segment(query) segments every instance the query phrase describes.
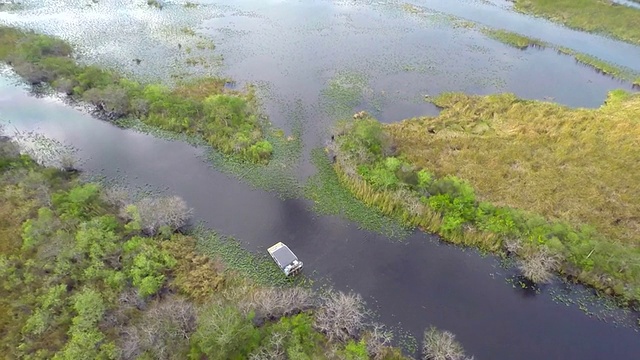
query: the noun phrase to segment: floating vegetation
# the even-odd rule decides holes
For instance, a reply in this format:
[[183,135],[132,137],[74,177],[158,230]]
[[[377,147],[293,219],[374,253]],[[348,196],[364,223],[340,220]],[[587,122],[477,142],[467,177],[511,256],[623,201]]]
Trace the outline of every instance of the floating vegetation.
[[500,29],[493,29],[484,27],[481,28],[481,32],[488,36],[506,44],[522,50],[529,48],[529,47],[544,48],[549,45],[540,40],[531,38],[512,32]]
[[363,229],[380,233],[390,238],[401,240],[411,235],[411,230],[397,221],[368,206],[356,197],[346,188],[342,185],[332,166],[327,154],[321,149],[314,149],[311,154],[313,162],[317,169],[317,173],[310,178],[305,185],[305,195],[314,201],[313,210],[321,214],[339,215],[357,223]]
[[162,10],[164,6],[161,0],[147,0],[147,4],[148,6],[156,8]]
[[560,54],[573,56],[577,62],[588,66],[605,75],[627,81],[634,82],[638,74],[633,70],[616,65],[587,54],[577,52],[571,49],[564,47],[557,47],[551,44],[538,39],[527,37],[510,31],[493,29],[484,27],[481,30],[484,34],[501,42],[519,49],[524,50],[530,47],[543,48],[549,47],[555,49]]
[[7,11],[7,12],[23,10],[26,6],[21,2],[10,0],[3,0],[0,4],[0,11]]
[[183,7],[188,8],[196,8],[200,6],[201,6],[201,4],[193,2],[187,1],[183,6]]
[[640,29],[637,25],[640,21],[640,12],[632,7],[622,6],[615,6],[613,1],[590,0],[515,0],[515,9],[520,12],[537,15],[560,23],[574,29],[607,35],[617,39],[635,44],[640,44]]
[[300,129],[295,127],[291,136],[286,136],[281,132],[272,132],[267,135],[267,140],[274,144],[274,149],[272,157],[269,163],[265,165],[261,165],[243,162],[215,151],[209,152],[208,159],[216,169],[232,174],[252,186],[265,190],[275,192],[280,198],[299,198],[302,194],[302,188],[295,172],[300,158],[302,146],[301,133]]
[[289,286],[302,283],[305,277],[288,277],[284,276],[281,270],[267,254],[258,255],[245,250],[240,242],[234,238],[222,236],[213,231],[207,230],[203,227],[197,227],[194,231],[192,236],[196,239],[196,248],[198,252],[213,258],[220,258],[228,268],[239,272],[253,281],[261,285],[284,286]]
[[323,106],[329,115],[333,117],[342,118],[349,116],[357,106],[361,105],[364,99],[364,93],[369,87],[369,80],[364,74],[360,73],[344,71],[339,73],[328,82],[327,88],[323,90],[322,97],[324,102]]
[[196,31],[189,27],[184,27],[180,29],[180,32],[188,36],[196,36]]

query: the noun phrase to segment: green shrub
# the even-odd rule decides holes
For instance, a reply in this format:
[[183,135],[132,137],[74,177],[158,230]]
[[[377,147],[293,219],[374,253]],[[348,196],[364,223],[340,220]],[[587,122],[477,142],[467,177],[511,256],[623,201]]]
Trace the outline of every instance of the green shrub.
[[224,90],[225,79],[204,78],[170,89],[159,84],[143,85],[120,77],[117,73],[94,66],[80,66],[70,57],[72,49],[67,43],[54,37],[27,32],[23,33],[0,26],[0,60],[11,63],[15,71],[31,84],[47,83],[60,91],[94,105],[114,118],[133,116],[148,124],[171,132],[182,132],[202,138],[219,151],[253,163],[267,163],[273,154],[272,145],[264,137],[264,123],[256,114],[252,89],[245,94]]
[[192,346],[189,358],[198,359],[204,356],[212,360],[243,359],[247,358],[248,354],[258,347],[261,337],[260,331],[252,325],[251,319],[244,316],[233,307],[216,304],[212,304],[203,310],[199,315],[197,328],[191,339]]
[[345,347],[344,351],[344,355],[347,360],[365,360],[369,359],[366,343],[363,339],[358,342],[353,341],[355,340],[350,340]]
[[125,256],[125,262],[128,275],[131,279],[133,284],[138,290],[140,296],[145,297],[156,294],[165,283],[167,273],[176,265],[176,261],[168,252],[161,249],[156,245],[152,243],[153,239],[138,237],[133,237],[123,245]]

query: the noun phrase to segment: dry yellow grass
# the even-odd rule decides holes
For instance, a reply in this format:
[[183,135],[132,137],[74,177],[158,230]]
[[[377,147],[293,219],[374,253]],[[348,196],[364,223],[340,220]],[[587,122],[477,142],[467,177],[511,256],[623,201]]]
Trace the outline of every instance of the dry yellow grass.
[[554,220],[563,220],[575,225],[583,224],[594,226],[598,232],[612,240],[635,247],[640,245],[640,95],[630,95],[620,91],[613,91],[600,109],[573,109],[551,103],[521,100],[510,94],[481,97],[454,93],[442,94],[434,103],[444,109],[439,116],[411,119],[386,126],[400,151],[410,162],[434,171],[438,176],[453,175],[466,180],[475,188],[479,198],[492,203],[530,211]]

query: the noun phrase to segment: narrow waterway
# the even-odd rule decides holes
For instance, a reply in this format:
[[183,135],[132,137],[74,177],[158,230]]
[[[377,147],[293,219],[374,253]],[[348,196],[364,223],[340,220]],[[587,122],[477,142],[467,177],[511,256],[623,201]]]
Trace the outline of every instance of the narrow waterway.
[[[16,23],[67,38],[83,51],[82,60],[118,67],[137,76],[162,77],[187,56],[179,52],[176,39],[160,36],[166,27],[193,27],[213,40],[224,61],[219,67],[188,69],[201,72],[217,71],[244,83],[258,83],[266,112],[275,126],[288,126],[293,104],[299,104],[304,124],[305,153],[324,142],[329,127],[335,120],[335,99],[326,93],[334,81],[361,93],[353,110],[367,109],[386,122],[437,111],[421,99],[425,95],[457,90],[480,94],[509,91],[526,98],[551,99],[572,106],[598,107],[610,89],[630,89],[630,85],[597,73],[554,51],[533,49],[521,51],[489,39],[474,29],[460,27],[440,13],[451,14],[503,28],[517,25],[527,29],[543,29],[538,37],[564,46],[568,41],[579,47],[584,42],[586,51],[631,67],[628,58],[640,58],[639,48],[596,36],[570,31],[549,23],[510,12],[507,7],[485,2],[429,1],[422,4],[439,12],[416,14],[404,11],[401,2],[319,1],[216,1],[191,13],[177,3],[168,3],[162,11],[155,11],[138,2],[102,1],[89,7],[79,1],[37,1],[25,4],[25,11],[0,14],[0,22]],[[201,157],[203,151],[181,142],[160,139],[99,121],[52,98],[33,98],[8,75],[0,77],[0,120],[20,130],[35,130],[76,147],[84,171],[133,186],[144,186],[182,196],[195,210],[195,217],[224,234],[236,236],[250,251],[263,252],[274,242],[285,241],[305,263],[307,276],[329,280],[338,289],[360,292],[388,326],[399,326],[417,337],[431,324],[455,332],[468,351],[479,359],[636,359],[640,353],[639,336],[632,324],[635,316],[621,311],[607,311],[608,322],[586,314],[575,305],[567,306],[557,298],[583,299],[586,291],[580,287],[550,286],[537,295],[510,285],[505,279],[512,275],[496,259],[437,242],[437,238],[418,232],[402,243],[358,229],[357,225],[336,217],[315,215],[306,199],[281,200],[272,193],[255,190],[231,176],[212,169]],[[299,167],[301,176],[314,171],[304,156]],[[143,59],[138,68],[132,58]]]

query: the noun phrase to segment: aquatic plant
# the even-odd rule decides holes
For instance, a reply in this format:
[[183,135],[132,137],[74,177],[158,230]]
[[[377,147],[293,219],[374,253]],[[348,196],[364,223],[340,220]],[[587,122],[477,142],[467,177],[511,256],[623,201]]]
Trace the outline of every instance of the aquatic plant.
[[573,56],[578,63],[588,66],[605,75],[633,82],[639,74],[636,71],[608,62],[591,55],[580,53],[568,48],[554,45],[540,40],[524,36],[520,34],[504,30],[493,29],[485,27],[480,30],[488,36],[511,46],[524,50],[531,46],[542,48],[554,48],[560,54]]
[[160,0],[147,0],[147,5],[151,7],[153,7],[161,10],[163,7],[164,6]]
[[[639,299],[640,265],[634,260],[640,256],[635,246],[640,240],[640,235],[630,219],[640,211],[639,204],[631,199],[640,198],[639,190],[628,186],[640,180],[640,173],[628,169],[628,164],[640,161],[632,143],[640,130],[637,123],[629,120],[636,117],[640,96],[614,90],[600,110],[570,109],[556,104],[521,100],[509,94],[480,97],[454,93],[441,94],[432,101],[443,109],[439,116],[413,119],[383,126],[368,116],[340,123],[335,132],[335,143],[329,147],[337,155],[334,167],[340,180],[358,199],[408,224],[441,234],[446,240],[498,252],[508,251],[521,257],[521,269],[534,281],[545,282],[556,269],[585,283],[621,295],[628,300]],[[606,192],[601,188],[601,183],[609,184]],[[518,246],[509,245],[516,239]]]
[[500,29],[495,29],[483,27],[481,31],[488,36],[508,45],[524,50],[530,47],[537,47],[541,48],[548,47],[546,43],[540,40],[528,37],[512,32]]
[[306,181],[304,188],[305,196],[313,201],[313,210],[321,214],[341,215],[352,221],[356,222],[363,229],[380,233],[390,238],[399,239],[406,238],[410,233],[409,229],[398,221],[386,216],[377,209],[369,207],[341,184],[338,174],[333,169],[327,154],[321,149],[314,149],[311,153],[312,160],[318,172]]
[[640,44],[640,29],[637,25],[640,20],[640,11],[631,7],[623,6],[615,6],[615,2],[595,0],[515,0],[515,9],[521,12],[541,16],[574,29],[607,35],[631,43]]
[[234,156],[241,160],[256,163],[267,163],[273,151],[273,145],[265,139],[265,133],[271,131],[256,110],[255,95],[251,89],[243,93],[225,88],[226,79],[214,78],[203,78],[180,83],[172,88],[157,84],[142,84],[127,79],[114,72],[93,66],[78,65],[72,57],[72,50],[69,44],[54,37],[16,30],[11,28],[0,27],[0,61],[6,62],[28,82],[35,85],[45,83],[68,95],[73,99],[90,103],[105,117],[112,119],[135,117],[147,124],[166,130],[200,137],[213,147],[225,154]]

